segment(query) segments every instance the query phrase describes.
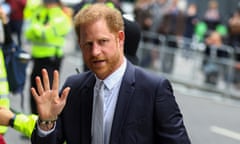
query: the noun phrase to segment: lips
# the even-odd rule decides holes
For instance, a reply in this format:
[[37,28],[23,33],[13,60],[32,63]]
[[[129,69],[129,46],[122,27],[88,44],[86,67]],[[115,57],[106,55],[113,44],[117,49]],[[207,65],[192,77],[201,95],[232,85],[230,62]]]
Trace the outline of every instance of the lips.
[[105,62],[105,60],[94,60],[92,61],[94,66],[98,67],[103,66],[103,65]]
[[104,60],[93,60],[93,63],[99,63],[104,62]]

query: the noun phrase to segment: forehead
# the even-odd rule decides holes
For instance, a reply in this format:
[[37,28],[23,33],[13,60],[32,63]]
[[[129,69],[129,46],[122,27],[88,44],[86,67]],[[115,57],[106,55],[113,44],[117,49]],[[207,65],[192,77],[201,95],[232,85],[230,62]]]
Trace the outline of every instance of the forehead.
[[81,27],[80,32],[80,41],[90,40],[95,39],[104,38],[105,36],[105,38],[112,34],[106,23],[106,21],[102,19],[103,20],[98,20],[90,24],[87,24]]
[[81,26],[80,31],[80,33],[85,33],[92,32],[92,34],[95,34],[101,31],[103,32],[110,31],[108,26],[105,20],[103,19],[99,19],[97,20],[96,20],[90,23],[87,23]]

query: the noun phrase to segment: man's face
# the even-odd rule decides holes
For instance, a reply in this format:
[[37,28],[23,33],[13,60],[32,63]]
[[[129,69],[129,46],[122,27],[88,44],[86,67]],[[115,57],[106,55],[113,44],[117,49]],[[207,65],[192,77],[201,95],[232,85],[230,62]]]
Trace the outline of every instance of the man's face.
[[123,54],[124,32],[120,31],[116,34],[111,33],[105,21],[106,20],[101,19],[91,24],[86,25],[82,27],[81,27],[79,43],[81,48],[84,60],[89,69],[93,71],[97,76],[98,78],[103,79],[104,79],[112,73],[122,64],[124,56]]

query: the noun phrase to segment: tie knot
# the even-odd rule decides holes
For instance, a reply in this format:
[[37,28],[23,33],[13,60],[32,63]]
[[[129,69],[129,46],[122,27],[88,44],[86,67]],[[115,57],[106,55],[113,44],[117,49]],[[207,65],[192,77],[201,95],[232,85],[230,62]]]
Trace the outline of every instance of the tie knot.
[[100,90],[104,90],[105,86],[104,81],[102,81],[102,80],[98,82],[96,86],[97,89]]

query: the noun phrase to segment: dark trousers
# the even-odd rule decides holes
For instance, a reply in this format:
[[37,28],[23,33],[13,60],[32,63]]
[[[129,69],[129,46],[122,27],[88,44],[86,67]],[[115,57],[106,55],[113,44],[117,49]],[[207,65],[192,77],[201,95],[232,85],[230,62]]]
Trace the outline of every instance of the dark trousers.
[[22,44],[22,39],[21,41],[22,37],[21,38],[22,34],[22,30],[23,20],[10,20],[10,24],[9,22],[12,34],[16,34],[17,38],[17,43],[20,47]]
[[[59,71],[61,66],[62,58],[41,58],[39,59],[34,59],[34,63],[32,72],[31,77],[31,85],[29,86],[36,88],[36,85],[35,80],[36,76],[40,76],[41,80],[42,78],[41,70],[44,68],[47,69],[49,77],[50,85],[51,86],[52,86],[53,76],[54,69]],[[31,112],[35,114],[37,114],[37,110],[35,101],[30,91],[30,96]]]

